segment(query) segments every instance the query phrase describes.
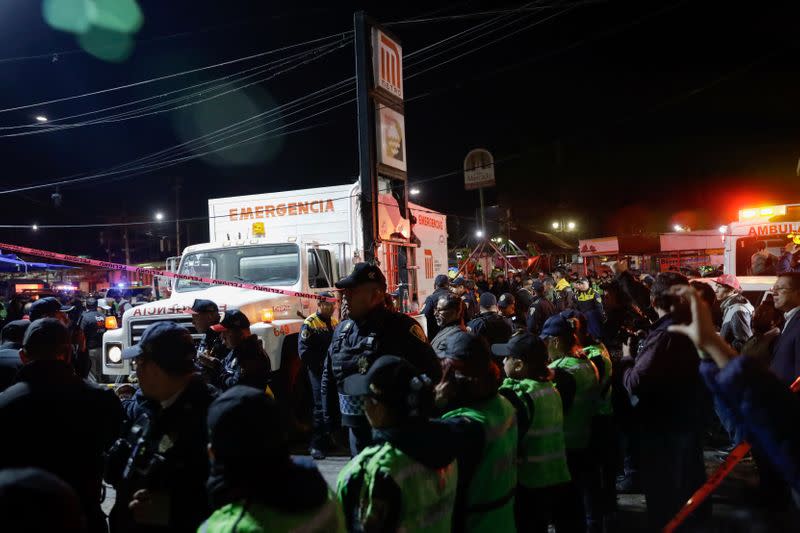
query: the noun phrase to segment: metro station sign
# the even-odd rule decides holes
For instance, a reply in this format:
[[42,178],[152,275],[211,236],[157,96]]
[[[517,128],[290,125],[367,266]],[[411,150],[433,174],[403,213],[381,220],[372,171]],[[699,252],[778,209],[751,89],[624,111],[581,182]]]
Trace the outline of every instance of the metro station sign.
[[403,66],[402,47],[394,40],[377,28],[372,28],[373,67],[374,79],[376,88],[382,89],[399,100],[403,101]]

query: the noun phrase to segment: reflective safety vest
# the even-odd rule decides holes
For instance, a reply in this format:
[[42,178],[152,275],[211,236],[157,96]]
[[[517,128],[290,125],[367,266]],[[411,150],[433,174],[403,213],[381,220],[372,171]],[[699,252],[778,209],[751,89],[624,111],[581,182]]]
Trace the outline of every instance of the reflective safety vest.
[[[337,491],[341,504],[348,501],[357,502],[358,508],[356,514],[346,509],[347,517],[355,515],[360,524],[368,523],[373,510],[372,491],[375,479],[381,474],[389,478],[399,487],[402,500],[398,530],[411,532],[448,533],[452,530],[452,516],[455,503],[457,486],[457,465],[455,461],[441,469],[430,468],[416,461],[391,444],[387,442],[382,444],[366,448],[345,466],[338,478]],[[358,497],[348,497],[348,491],[359,490]]]
[[332,492],[328,500],[320,507],[312,511],[299,511],[295,513],[286,513],[278,511],[262,503],[255,503],[243,501],[228,504],[215,511],[198,529],[198,533],[227,533],[234,531],[241,533],[259,533],[267,531],[277,533],[301,532],[308,533],[342,533],[346,531],[343,513]]
[[565,483],[571,480],[567,464],[562,402],[559,394],[552,382],[547,381],[543,382],[529,379],[520,380],[506,379],[501,388],[509,388],[521,399],[521,405],[528,409],[527,416],[531,421],[527,432],[522,436],[518,454],[518,484],[527,488],[537,488],[553,486]]
[[589,360],[570,356],[565,356],[555,361],[548,366],[552,369],[561,369],[566,371],[575,379],[576,385],[575,397],[569,410],[564,416],[564,430],[567,449],[581,450],[588,448],[591,434],[591,419],[596,414],[599,395],[599,386],[597,369]]
[[514,493],[517,482],[517,473],[516,464],[518,433],[514,408],[509,401],[499,395],[495,395],[492,399],[470,407],[459,408],[442,415],[443,419],[464,417],[481,423],[484,427],[485,441],[484,453],[466,490],[466,509],[465,530],[471,532],[486,532],[515,531],[514,506]]
[[584,347],[583,350],[589,360],[593,363],[599,372],[602,367],[602,375],[599,375],[599,385],[600,389],[598,403],[597,414],[603,416],[609,416],[613,414],[613,408],[611,399],[612,391],[612,361],[609,353],[604,344],[601,343]]

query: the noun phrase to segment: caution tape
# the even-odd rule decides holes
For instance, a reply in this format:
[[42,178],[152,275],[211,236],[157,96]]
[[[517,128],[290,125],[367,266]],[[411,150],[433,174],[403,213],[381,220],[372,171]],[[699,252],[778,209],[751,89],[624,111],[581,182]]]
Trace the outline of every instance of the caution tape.
[[[673,533],[677,527],[681,525],[711,494],[721,483],[724,479],[732,470],[747,454],[751,450],[751,445],[746,442],[740,442],[729,454],[725,459],[710,476],[705,484],[698,489],[686,503],[682,509],[678,512],[662,530],[663,533]],[[794,393],[800,392],[800,376],[790,385],[790,391]]]
[[116,263],[85,258],[71,255],[26,247],[4,243],[0,243],[0,249],[55,260],[118,271],[125,271],[140,274],[147,274],[176,279],[181,279],[213,285],[226,286],[263,292],[325,301],[336,302],[335,298],[324,297],[313,293],[307,293],[258,285],[245,282],[224,280],[179,274],[169,271],[150,268],[138,267]]

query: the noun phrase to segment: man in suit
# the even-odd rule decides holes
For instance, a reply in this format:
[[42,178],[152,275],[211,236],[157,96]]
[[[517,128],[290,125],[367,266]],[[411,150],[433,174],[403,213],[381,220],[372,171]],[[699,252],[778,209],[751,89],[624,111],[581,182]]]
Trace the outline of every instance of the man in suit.
[[773,358],[770,368],[788,388],[800,374],[800,315],[800,273],[791,273],[779,274],[773,290],[775,308],[784,313],[785,323],[782,332],[773,346]]

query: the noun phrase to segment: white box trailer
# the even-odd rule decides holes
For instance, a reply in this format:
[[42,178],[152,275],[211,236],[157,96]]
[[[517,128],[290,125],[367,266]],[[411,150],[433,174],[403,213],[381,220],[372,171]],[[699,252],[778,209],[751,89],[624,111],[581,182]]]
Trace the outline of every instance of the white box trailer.
[[[318,293],[332,289],[335,281],[349,273],[353,265],[363,259],[363,237],[357,184],[343,185],[209,200],[210,243],[188,246],[181,257],[178,273],[199,277],[252,283],[303,293]],[[103,338],[102,370],[106,380],[130,374],[129,362],[121,360],[121,350],[138,342],[145,328],[156,321],[170,320],[182,323],[199,339],[185,310],[197,299],[211,299],[222,309],[239,309],[247,315],[252,325],[251,331],[261,338],[274,370],[283,369],[288,358],[291,373],[297,370],[297,339],[304,317],[316,311],[317,299],[256,291],[185,280],[174,280],[170,298],[138,306],[126,312],[119,329],[108,331]],[[408,261],[399,245],[390,241],[392,236],[410,234],[409,222],[401,218],[396,200],[389,194],[380,195],[379,224],[384,241],[375,252],[392,291],[402,280],[419,289],[417,294],[421,301],[433,291],[433,278],[447,269],[446,216],[416,205],[410,207],[418,222],[412,230],[416,239],[412,261]],[[283,375],[290,382],[294,377]]]

